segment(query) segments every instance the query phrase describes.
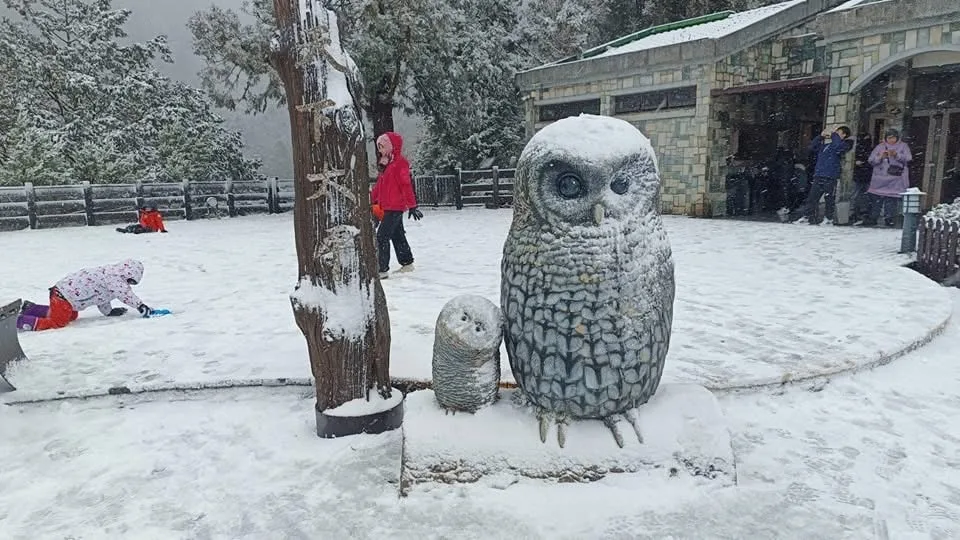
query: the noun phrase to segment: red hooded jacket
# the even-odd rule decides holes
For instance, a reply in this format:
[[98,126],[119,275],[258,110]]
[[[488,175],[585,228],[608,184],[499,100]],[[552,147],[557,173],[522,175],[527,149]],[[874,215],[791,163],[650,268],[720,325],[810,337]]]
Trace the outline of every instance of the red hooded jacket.
[[380,205],[384,211],[397,211],[401,212],[417,207],[417,202],[414,193],[409,163],[401,153],[403,141],[399,134],[392,132],[385,133],[392,145],[392,155],[389,162],[379,176],[371,194],[371,203]]
[[158,210],[140,210],[139,223],[142,226],[154,232],[166,232],[163,221],[162,216]]

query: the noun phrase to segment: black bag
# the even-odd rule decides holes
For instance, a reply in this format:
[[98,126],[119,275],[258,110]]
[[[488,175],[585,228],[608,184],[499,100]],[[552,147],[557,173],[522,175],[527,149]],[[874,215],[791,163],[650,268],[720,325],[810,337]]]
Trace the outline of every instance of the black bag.
[[903,166],[896,164],[889,164],[887,169],[887,173],[892,176],[901,176],[904,170]]

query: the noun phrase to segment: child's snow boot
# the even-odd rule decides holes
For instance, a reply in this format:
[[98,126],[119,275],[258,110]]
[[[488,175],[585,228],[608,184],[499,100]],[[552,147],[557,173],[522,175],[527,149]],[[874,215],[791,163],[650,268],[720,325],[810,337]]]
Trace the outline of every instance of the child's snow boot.
[[35,303],[25,300],[22,303],[20,313],[22,314],[27,312],[32,306],[36,305]]

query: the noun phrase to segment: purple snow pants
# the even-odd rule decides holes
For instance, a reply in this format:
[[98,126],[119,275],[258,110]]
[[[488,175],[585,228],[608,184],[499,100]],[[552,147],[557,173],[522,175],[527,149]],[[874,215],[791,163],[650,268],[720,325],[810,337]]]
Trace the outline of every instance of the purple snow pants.
[[47,318],[49,314],[49,306],[40,304],[33,304],[23,309],[17,320],[17,327],[19,330],[30,331],[36,329],[38,320]]

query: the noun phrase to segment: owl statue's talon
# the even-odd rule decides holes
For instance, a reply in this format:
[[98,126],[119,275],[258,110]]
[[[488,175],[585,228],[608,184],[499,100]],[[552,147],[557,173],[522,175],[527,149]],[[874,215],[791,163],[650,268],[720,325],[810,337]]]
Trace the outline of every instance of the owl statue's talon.
[[549,429],[550,421],[552,416],[550,412],[549,412],[544,409],[537,409],[537,416],[539,423],[539,431],[540,439],[542,443],[546,443],[547,436]]
[[538,422],[540,439],[542,443],[546,443],[551,424],[556,424],[557,430],[557,442],[562,449],[566,442],[566,429],[569,423],[568,419],[565,415],[557,413],[541,408],[537,408],[536,415]]
[[603,418],[603,423],[611,432],[618,447],[623,448],[624,446],[624,441],[618,423],[623,419],[621,415],[614,415]]
[[637,437],[639,443],[644,445],[644,440],[641,429],[640,424],[640,418],[639,411],[636,407],[626,410],[624,415],[629,422],[632,426]]
[[560,448],[564,448],[566,441],[566,426],[568,425],[568,421],[566,417],[559,414],[556,419],[557,431],[557,435],[558,443]]

